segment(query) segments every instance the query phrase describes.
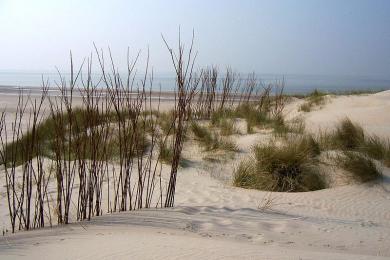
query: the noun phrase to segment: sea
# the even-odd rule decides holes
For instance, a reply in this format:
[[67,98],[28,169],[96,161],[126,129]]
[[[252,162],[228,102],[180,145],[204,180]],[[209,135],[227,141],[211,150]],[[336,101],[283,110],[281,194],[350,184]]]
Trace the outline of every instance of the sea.
[[[293,74],[289,75],[271,74],[262,74],[260,73],[255,75],[263,85],[271,84],[278,81],[279,83],[284,80],[285,89],[285,93],[290,94],[306,94],[311,92],[316,89],[325,92],[340,93],[358,91],[378,91],[390,89],[390,77],[358,76],[326,75],[305,75]],[[0,71],[0,95],[4,95],[13,90],[20,88],[33,89],[38,91],[42,84],[42,80],[49,82],[50,88],[56,88],[60,78],[57,72],[18,71]],[[163,91],[173,91],[175,88],[175,78],[173,74],[164,73],[166,74],[154,74],[152,89],[157,91],[161,89]],[[98,82],[100,78],[100,73],[92,73],[92,78],[94,82]],[[135,86],[140,85],[141,77],[136,77],[135,82]],[[61,75],[65,78],[69,78],[69,73],[65,73]],[[242,81],[245,81],[246,75],[241,75]],[[148,81],[147,88],[150,89],[150,81]],[[126,79],[125,74],[122,79]],[[221,79],[218,84],[222,84]]]

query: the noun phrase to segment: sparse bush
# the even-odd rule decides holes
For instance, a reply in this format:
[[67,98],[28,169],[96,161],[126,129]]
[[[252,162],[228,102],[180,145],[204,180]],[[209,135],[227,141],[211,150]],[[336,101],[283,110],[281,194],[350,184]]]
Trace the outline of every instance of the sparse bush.
[[274,143],[270,143],[267,145],[259,145],[254,147],[254,158],[243,162],[239,166],[236,170],[234,176],[234,185],[241,187],[275,191],[290,191],[294,192],[303,191],[311,191],[326,188],[325,180],[318,170],[318,162],[315,157],[319,153],[318,149],[318,145],[312,138],[306,137],[299,140],[288,140],[286,145],[278,146]]

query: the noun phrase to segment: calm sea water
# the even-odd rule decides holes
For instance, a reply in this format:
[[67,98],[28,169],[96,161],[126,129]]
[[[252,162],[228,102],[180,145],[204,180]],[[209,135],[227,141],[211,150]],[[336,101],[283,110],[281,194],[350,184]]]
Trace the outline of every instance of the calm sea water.
[[[265,84],[273,82],[277,80],[285,79],[285,92],[291,94],[304,94],[316,89],[324,91],[339,92],[355,90],[381,90],[390,89],[390,76],[389,79],[371,77],[357,76],[331,76],[309,75],[287,75],[265,74],[257,74],[258,78]],[[58,74],[50,72],[43,73],[33,72],[28,72],[0,71],[0,89],[5,87],[40,87],[42,82],[42,75],[45,80],[49,78],[51,88],[56,86],[55,82],[59,79]],[[176,81],[172,75],[154,75],[153,89],[157,90],[161,87],[162,91],[168,91],[173,90]],[[97,73],[93,75],[94,80],[98,80],[99,76]]]

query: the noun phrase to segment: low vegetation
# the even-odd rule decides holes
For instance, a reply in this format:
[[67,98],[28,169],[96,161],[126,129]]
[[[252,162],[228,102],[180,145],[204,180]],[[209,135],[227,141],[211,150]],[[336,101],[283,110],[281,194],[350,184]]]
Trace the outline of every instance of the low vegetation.
[[373,135],[367,135],[361,126],[352,122],[350,119],[346,118],[339,122],[334,131],[329,133],[324,133],[320,135],[320,141],[322,149],[331,149],[344,151],[355,152],[362,154],[372,159],[378,160],[383,162],[386,166],[390,166],[390,154],[390,143],[388,140],[384,140],[377,136]]
[[173,149],[172,145],[168,144],[166,141],[160,140],[159,143],[159,156],[160,160],[168,164],[171,164],[173,160]]
[[305,98],[306,102],[299,107],[299,111],[308,112],[310,112],[313,108],[324,104],[325,102],[326,93],[322,92],[321,92],[316,89]]
[[[191,46],[186,56],[181,42],[176,54],[166,42],[176,73],[175,101],[171,111],[160,111],[161,92],[158,96],[157,106],[152,105],[152,81],[147,62],[143,79],[135,78],[136,58],[133,64],[128,64],[126,79],[122,79],[115,66],[104,66],[103,52],[95,50],[102,76],[99,82],[92,82],[91,71],[92,61],[88,60],[86,73],[82,66],[77,74],[71,61],[71,79],[69,83],[60,75],[58,87],[59,96],[47,96],[48,86],[43,83],[43,92],[40,102],[20,94],[11,130],[6,128],[5,111],[0,116],[0,166],[4,169],[9,213],[12,230],[38,228],[54,222],[52,216],[57,218],[57,224],[68,224],[72,213],[80,221],[108,212],[125,211],[153,207],[173,207],[178,167],[183,164],[181,154],[186,138],[193,137],[207,151],[214,151],[203,158],[212,158],[216,154],[227,154],[232,159],[239,150],[233,138],[238,132],[235,125],[237,118],[247,122],[247,134],[266,128],[273,130],[275,140],[265,145],[256,145],[253,149],[253,156],[241,162],[234,171],[234,185],[238,187],[285,192],[311,191],[326,188],[326,181],[320,170],[320,151],[332,149],[339,150],[341,155],[337,157],[339,165],[360,182],[372,180],[381,176],[373,159],[382,161],[390,167],[390,144],[375,136],[367,136],[361,127],[346,119],[339,124],[334,132],[322,135],[317,139],[305,134],[303,120],[287,122],[283,116],[283,111],[287,98],[283,93],[284,82],[277,82],[264,87],[252,72],[243,82],[229,67],[221,79],[216,68],[200,70],[198,74],[193,71],[194,54]],[[316,90],[307,97],[300,110],[307,112],[325,102],[325,94]],[[168,182],[162,182],[162,163],[169,167]],[[76,93],[80,96],[80,107],[75,107],[72,98]],[[28,132],[23,132],[24,128],[21,123],[26,121],[29,127]],[[53,190],[48,190],[50,180],[55,183]],[[107,198],[107,208],[102,208],[102,200]],[[48,113],[41,106],[46,102]],[[47,161],[51,161],[49,167],[43,167]],[[12,133],[3,138],[3,132]],[[71,212],[74,203],[75,212]]]
[[219,150],[234,151],[238,151],[237,144],[236,146],[235,142],[228,138],[224,137],[219,137],[216,133],[211,131],[208,127],[200,125],[200,124],[196,122],[192,122],[190,126],[191,130],[192,131],[194,135],[196,140],[199,141],[206,151],[214,150],[221,149]]
[[254,158],[241,162],[235,171],[234,176],[234,185],[240,187],[274,191],[293,192],[318,190],[326,187],[326,183],[324,178],[318,169],[318,161],[316,158],[319,153],[319,146],[312,137],[305,137],[298,140],[289,140],[284,144],[279,146],[273,142],[266,145],[256,145],[253,150]]
[[345,170],[350,174],[352,178],[361,183],[371,181],[377,179],[381,176],[381,172],[376,166],[374,161],[370,158],[360,153],[348,151],[344,151],[341,155],[337,156],[336,161],[341,168]]

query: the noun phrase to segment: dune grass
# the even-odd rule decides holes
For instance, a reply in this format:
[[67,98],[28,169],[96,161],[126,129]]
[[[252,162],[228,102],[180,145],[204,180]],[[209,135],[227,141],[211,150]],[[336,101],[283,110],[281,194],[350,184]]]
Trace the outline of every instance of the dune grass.
[[288,140],[284,145],[279,146],[272,142],[266,145],[258,145],[253,148],[253,158],[245,161],[241,162],[235,171],[233,184],[239,187],[264,190],[284,192],[297,192],[317,190],[322,189],[326,187],[326,183],[324,178],[318,170],[318,161],[315,157],[320,153],[319,146],[312,137],[304,137],[297,140]]
[[353,123],[350,119],[346,118],[346,119],[342,120],[337,127],[333,137],[334,144],[335,144],[342,149],[344,149],[351,150],[356,149],[363,144],[365,139],[365,135],[363,129],[358,125]]
[[382,175],[380,171],[376,166],[372,159],[360,153],[348,151],[344,151],[343,153],[336,158],[336,160],[341,168],[347,171],[351,174],[352,178],[361,183],[374,180],[378,178]]
[[[69,150],[69,154],[67,153],[67,160],[74,160],[77,156],[81,156],[86,159],[91,158],[93,152],[98,156],[102,155],[103,150],[96,150],[89,141],[90,137],[102,138],[102,131],[94,128],[98,128],[100,124],[104,124],[110,122],[115,125],[117,122],[114,120],[112,111],[103,114],[93,111],[88,112],[84,109],[78,108],[74,108],[71,113],[65,112],[61,117],[63,121],[60,131],[65,138],[70,130],[69,124],[69,120],[72,120],[72,143],[65,139],[61,145],[62,149]],[[20,165],[32,158],[38,155],[35,151],[39,151],[39,155],[52,159],[54,159],[55,149],[58,149],[55,143],[56,125],[55,121],[56,117],[51,116],[44,119],[37,125],[34,137],[30,129],[27,133],[22,133],[19,137],[5,145],[4,162],[8,164],[12,161],[16,163],[16,166]],[[138,142],[134,142],[128,155],[136,157],[136,153],[144,153],[150,144],[150,142],[146,135],[147,123],[143,125],[143,121],[139,119],[137,130],[129,130],[127,134],[130,141],[132,133],[136,135]],[[110,159],[117,159],[119,152],[118,131],[109,131],[108,144],[107,149]],[[127,113],[122,114],[128,118],[132,117]],[[25,152],[29,150],[34,151],[34,153],[29,154]],[[39,149],[30,149],[32,146],[39,147]],[[80,153],[80,147],[84,150]],[[142,128],[146,131],[141,131]]]
[[299,111],[308,112],[310,112],[315,106],[319,106],[325,103],[325,99],[326,93],[319,91],[316,89],[306,97],[306,102],[299,107]]
[[359,151],[374,159],[383,161],[383,162],[386,166],[390,167],[390,143],[388,140],[386,141],[383,140],[377,136],[373,135],[374,136],[367,136],[362,144],[360,144]]
[[220,130],[220,134],[224,136],[227,136],[239,133],[234,124],[234,119],[223,117],[221,117],[217,119],[211,121],[212,125],[218,127]]
[[334,132],[328,133],[324,133],[320,135],[320,141],[322,149],[333,149],[353,152],[357,152],[366,156],[372,159],[378,160],[383,162],[386,166],[390,167],[390,143],[388,140],[384,140],[377,136],[373,135],[367,135],[361,126],[352,122],[350,119],[346,118],[339,122]]
[[[28,156],[31,158],[37,156],[35,149],[33,154],[27,155],[26,151],[33,150],[28,147],[37,144],[40,148],[41,155],[52,157],[53,150],[53,146],[51,140],[53,139],[54,129],[54,122],[52,118],[47,118],[42,121],[37,127],[35,136],[33,137],[31,130],[23,134],[17,138],[15,135],[15,140],[5,145],[4,150],[4,162],[0,162],[0,165],[4,163],[7,165],[12,161],[17,165],[21,165],[29,159]],[[11,139],[13,137],[7,137]]]
[[167,163],[167,164],[171,164],[173,160],[173,149],[172,145],[167,144],[167,142],[163,142],[161,139],[159,142],[159,157],[161,161]]
[[190,126],[191,130],[195,136],[195,139],[198,140],[205,149],[207,151],[221,149],[219,150],[234,151],[238,151],[237,144],[236,146],[235,142],[228,138],[224,138],[220,137],[205,126],[201,126],[198,122],[193,121]]

